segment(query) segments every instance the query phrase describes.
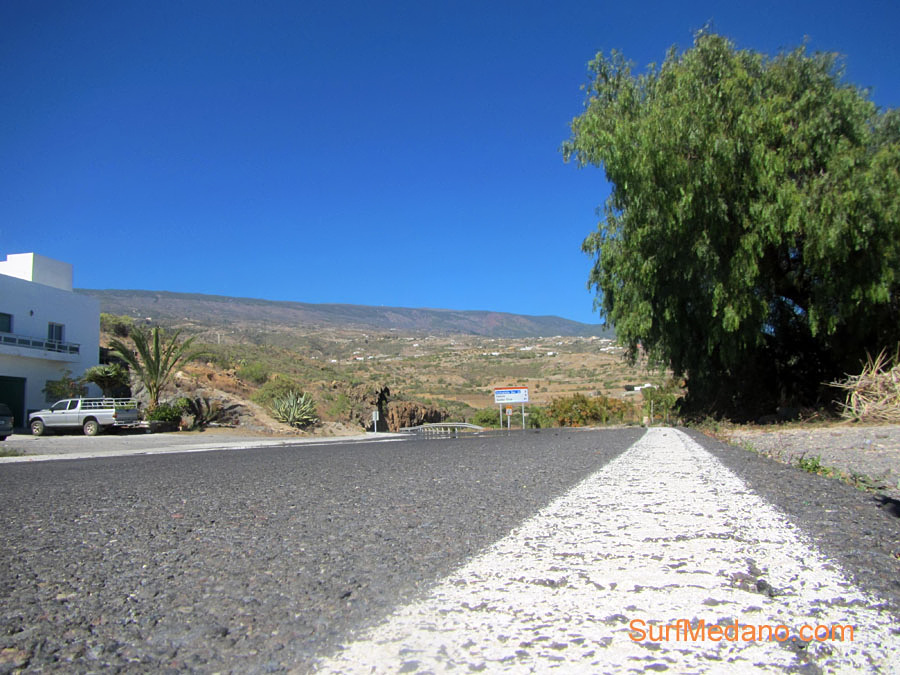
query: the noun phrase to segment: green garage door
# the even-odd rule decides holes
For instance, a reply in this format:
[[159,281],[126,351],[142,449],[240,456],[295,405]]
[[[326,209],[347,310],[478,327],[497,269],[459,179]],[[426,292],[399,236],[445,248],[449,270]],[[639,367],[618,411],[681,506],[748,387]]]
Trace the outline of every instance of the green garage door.
[[27,426],[27,421],[25,418],[25,386],[26,380],[23,378],[0,376],[0,402],[5,403],[12,411],[15,418],[15,424],[18,428]]

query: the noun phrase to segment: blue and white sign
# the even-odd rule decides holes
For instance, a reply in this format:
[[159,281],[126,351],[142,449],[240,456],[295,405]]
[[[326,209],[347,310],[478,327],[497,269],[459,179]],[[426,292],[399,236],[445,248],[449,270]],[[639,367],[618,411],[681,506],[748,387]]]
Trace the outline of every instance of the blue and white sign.
[[498,388],[494,389],[494,396],[495,404],[512,403],[526,403],[530,401],[528,395],[529,391],[527,387],[519,387],[517,388]]

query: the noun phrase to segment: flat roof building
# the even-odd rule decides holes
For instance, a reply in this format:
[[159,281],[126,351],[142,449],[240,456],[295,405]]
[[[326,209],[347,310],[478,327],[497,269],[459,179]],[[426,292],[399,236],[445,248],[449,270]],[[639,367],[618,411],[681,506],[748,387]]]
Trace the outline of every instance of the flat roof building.
[[27,427],[27,413],[44,407],[48,402],[44,392],[47,382],[62,379],[68,371],[74,378],[99,362],[99,301],[73,292],[73,268],[71,264],[32,253],[8,254],[5,261],[0,260],[0,402],[6,403],[12,410],[18,427]]

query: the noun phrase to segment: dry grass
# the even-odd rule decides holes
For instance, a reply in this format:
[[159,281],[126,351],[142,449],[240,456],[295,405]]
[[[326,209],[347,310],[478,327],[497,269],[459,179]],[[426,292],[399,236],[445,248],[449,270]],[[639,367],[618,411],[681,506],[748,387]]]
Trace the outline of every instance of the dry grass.
[[842,414],[846,418],[858,421],[877,423],[900,423],[900,345],[892,357],[883,349],[874,360],[870,355],[860,375],[849,376],[844,380],[831,384],[847,392]]

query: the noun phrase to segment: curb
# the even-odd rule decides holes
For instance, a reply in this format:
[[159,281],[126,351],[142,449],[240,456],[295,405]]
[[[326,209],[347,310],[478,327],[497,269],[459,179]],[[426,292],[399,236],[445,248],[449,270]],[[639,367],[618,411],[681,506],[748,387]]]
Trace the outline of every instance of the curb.
[[340,443],[355,443],[395,441],[410,437],[403,434],[366,432],[365,436],[346,436],[298,439],[243,441],[237,441],[188,445],[166,445],[153,448],[146,448],[84,452],[78,452],[0,457],[0,464],[40,462],[63,460],[76,460],[148,455],[209,452],[228,450],[243,450],[312,445],[320,445]]

